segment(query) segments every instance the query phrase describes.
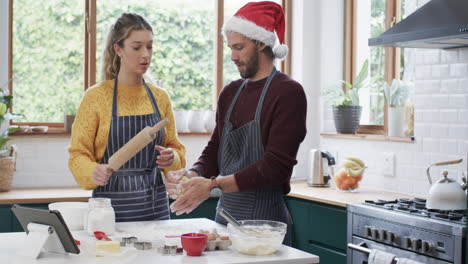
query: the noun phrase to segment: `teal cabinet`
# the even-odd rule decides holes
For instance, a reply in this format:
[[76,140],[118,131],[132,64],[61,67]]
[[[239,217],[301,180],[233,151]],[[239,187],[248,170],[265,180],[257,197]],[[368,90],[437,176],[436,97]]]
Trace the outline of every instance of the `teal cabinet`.
[[6,232],[11,232],[12,228],[12,213],[10,209],[11,206],[9,205],[0,205],[0,231],[1,233]]
[[331,263],[329,264],[335,263],[339,264],[340,263],[346,263],[346,255],[343,251],[339,251],[331,249],[329,247],[317,245],[310,243],[306,251],[307,251],[320,257],[320,263]]
[[[2,204],[4,205],[0,205],[0,232],[23,232],[23,229],[20,224],[13,212],[11,210],[12,204]],[[48,203],[41,203],[39,204],[20,204],[23,206],[42,209],[47,209],[48,207]]]
[[293,219],[293,247],[306,251],[319,256],[321,264],[335,264],[346,263],[346,235],[347,221],[346,208],[289,197],[287,198],[287,204]]
[[[171,219],[178,219],[197,218],[207,218],[213,220],[214,220],[216,211],[216,209],[219,198],[215,197],[211,197],[205,201],[196,208],[189,214],[183,214],[178,216],[173,213],[171,213]],[[172,204],[173,200],[170,200],[171,204]]]

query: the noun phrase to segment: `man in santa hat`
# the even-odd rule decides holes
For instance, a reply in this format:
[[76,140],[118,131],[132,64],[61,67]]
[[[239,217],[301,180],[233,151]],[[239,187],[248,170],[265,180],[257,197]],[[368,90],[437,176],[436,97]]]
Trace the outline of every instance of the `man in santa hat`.
[[[218,205],[238,220],[251,219],[273,220],[283,222],[290,226],[292,221],[284,201],[285,195],[290,192],[290,180],[299,147],[306,134],[306,97],[302,86],[285,74],[277,71],[274,65],[275,59],[284,59],[289,51],[284,43],[285,20],[281,6],[273,2],[265,1],[248,3],[223,25],[223,34],[231,51],[231,60],[235,63],[242,78],[227,85],[220,93],[217,106],[216,127],[208,143],[198,160],[191,169],[167,173],[166,182],[169,195],[177,199],[171,206],[171,211],[177,214],[188,213],[209,197],[212,189],[219,188],[222,192]],[[226,225],[226,220],[217,213],[215,220]],[[283,243],[292,245],[289,230]],[[191,180],[179,182],[184,175]],[[185,194],[179,196],[183,189]]]

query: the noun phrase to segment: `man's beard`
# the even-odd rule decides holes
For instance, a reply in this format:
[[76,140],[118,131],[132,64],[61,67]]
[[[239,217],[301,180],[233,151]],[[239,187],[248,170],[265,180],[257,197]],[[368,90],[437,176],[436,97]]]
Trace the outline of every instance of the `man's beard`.
[[259,52],[258,50],[254,50],[252,57],[249,59],[245,65],[245,71],[239,71],[240,74],[242,78],[246,79],[251,78],[254,76],[255,76],[259,69]]

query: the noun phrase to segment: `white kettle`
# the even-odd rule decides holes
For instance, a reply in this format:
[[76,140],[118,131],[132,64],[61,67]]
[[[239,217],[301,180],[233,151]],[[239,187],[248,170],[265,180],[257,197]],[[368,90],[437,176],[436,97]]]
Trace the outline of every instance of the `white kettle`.
[[467,210],[467,195],[465,192],[465,190],[468,186],[466,182],[466,178],[463,178],[464,183],[465,184],[461,185],[454,180],[447,177],[449,172],[445,171],[442,172],[443,177],[439,180],[433,184],[431,178],[429,169],[433,166],[439,166],[443,165],[456,164],[462,162],[462,158],[460,160],[441,162],[436,163],[429,166],[426,171],[429,182],[432,185],[429,191],[429,194],[427,198],[426,205],[427,209],[450,210]]

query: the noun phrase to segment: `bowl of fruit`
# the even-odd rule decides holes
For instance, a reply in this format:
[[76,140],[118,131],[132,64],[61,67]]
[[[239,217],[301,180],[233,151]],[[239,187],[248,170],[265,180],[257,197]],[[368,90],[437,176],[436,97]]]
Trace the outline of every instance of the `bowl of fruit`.
[[362,160],[354,157],[345,158],[334,175],[333,178],[337,190],[347,192],[356,192],[359,186],[359,183],[362,179],[365,169],[367,168]]

